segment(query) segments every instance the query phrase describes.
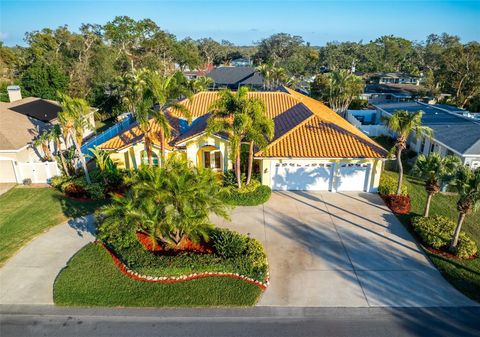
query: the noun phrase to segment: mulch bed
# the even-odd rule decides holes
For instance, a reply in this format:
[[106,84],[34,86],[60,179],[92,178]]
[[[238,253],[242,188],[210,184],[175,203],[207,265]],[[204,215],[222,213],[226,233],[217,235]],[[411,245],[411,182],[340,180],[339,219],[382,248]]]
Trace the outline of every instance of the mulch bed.
[[202,242],[198,243],[195,243],[187,239],[182,241],[176,249],[165,250],[161,244],[152,242],[152,239],[147,235],[145,233],[137,232],[137,237],[139,241],[146,250],[153,252],[157,254],[166,255],[176,255],[182,252],[192,252],[204,254],[212,254],[214,251],[213,247],[207,243]]
[[422,242],[422,246],[427,250],[433,254],[445,257],[452,260],[460,260],[458,261],[472,260],[476,259],[478,257],[477,254],[467,258],[461,258],[445,250],[440,249],[436,249],[429,246],[425,246]]

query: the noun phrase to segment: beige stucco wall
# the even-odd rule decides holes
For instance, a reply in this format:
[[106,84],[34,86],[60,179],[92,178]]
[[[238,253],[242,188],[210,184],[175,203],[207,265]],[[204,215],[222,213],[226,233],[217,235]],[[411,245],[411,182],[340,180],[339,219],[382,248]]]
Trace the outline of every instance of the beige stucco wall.
[[[287,161],[289,162],[298,160],[304,162],[330,162],[335,163],[334,168],[334,176],[333,187],[337,186],[336,178],[338,175],[338,171],[341,163],[370,163],[370,169],[369,192],[377,192],[383,167],[383,161],[379,159],[327,159],[329,158],[321,159],[286,159],[261,159],[260,167],[261,173],[261,181],[263,185],[271,186],[271,166],[272,162],[277,162],[277,161],[281,163]],[[335,191],[335,187],[331,190]]]

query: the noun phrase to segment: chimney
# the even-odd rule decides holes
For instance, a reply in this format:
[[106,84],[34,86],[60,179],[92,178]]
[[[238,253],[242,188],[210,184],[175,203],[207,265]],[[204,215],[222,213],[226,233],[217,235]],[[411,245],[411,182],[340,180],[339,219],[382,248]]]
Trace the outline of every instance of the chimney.
[[10,102],[14,102],[22,99],[21,90],[19,86],[15,85],[11,85],[7,87],[7,90]]

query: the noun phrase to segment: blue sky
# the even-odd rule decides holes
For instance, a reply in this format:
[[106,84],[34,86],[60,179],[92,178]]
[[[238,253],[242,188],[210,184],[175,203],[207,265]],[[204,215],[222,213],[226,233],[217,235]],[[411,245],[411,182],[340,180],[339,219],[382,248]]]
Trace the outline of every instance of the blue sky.
[[382,35],[391,34],[419,41],[424,40],[428,34],[445,32],[458,35],[465,41],[480,40],[480,0],[474,1],[284,1],[156,1],[51,1],[44,0],[30,1],[10,1],[0,0],[0,39],[7,45],[24,44],[23,39],[25,32],[49,27],[53,28],[65,24],[76,31],[81,23],[95,23],[104,24],[118,15],[127,15],[136,19],[147,18],[153,19],[160,27],[182,38],[189,35],[194,38],[209,37],[217,39],[227,39],[237,44],[250,44],[274,33],[285,32],[303,36],[305,40],[314,45],[322,45],[328,41],[368,41]]

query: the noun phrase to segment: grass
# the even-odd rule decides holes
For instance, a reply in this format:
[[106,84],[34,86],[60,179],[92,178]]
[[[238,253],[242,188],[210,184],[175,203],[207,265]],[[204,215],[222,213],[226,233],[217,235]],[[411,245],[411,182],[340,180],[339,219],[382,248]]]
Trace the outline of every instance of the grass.
[[77,253],[70,261],[67,266],[58,276],[54,285],[54,302],[58,305],[81,306],[133,306],[156,307],[176,307],[181,306],[185,307],[208,306],[250,306],[255,304],[262,292],[258,287],[240,280],[221,277],[210,277],[172,284],[153,283],[134,280],[122,274],[114,264],[108,253],[101,246],[94,244],[89,244]]
[[[432,261],[442,273],[447,280],[459,290],[476,301],[480,301],[480,257],[473,260],[452,260],[426,251]],[[412,208],[411,213],[407,215],[399,215],[398,217],[403,224],[409,228],[411,218],[415,216],[423,215],[424,208],[426,200],[426,192],[422,181],[407,175],[405,175],[404,181],[407,186],[411,200]],[[457,196],[452,194],[444,194],[440,193],[433,197],[430,208],[430,215],[442,215],[450,218],[456,222],[458,215],[456,208]],[[467,215],[462,230],[468,234],[476,241],[477,245],[480,244],[480,212]],[[398,176],[396,172],[384,171],[384,174],[391,175],[396,179]]]
[[0,197],[0,265],[3,265],[7,259],[13,255],[17,250],[34,237],[45,230],[66,220],[71,217],[75,217],[91,213],[100,205],[105,202],[87,202],[83,203],[63,197],[60,193],[52,188],[32,188],[18,187],[12,189]]

